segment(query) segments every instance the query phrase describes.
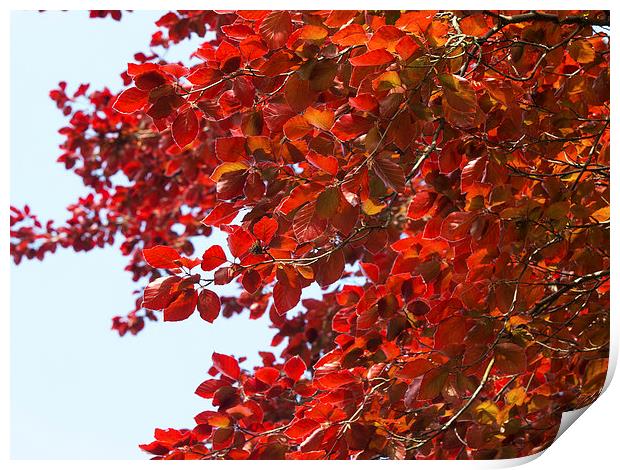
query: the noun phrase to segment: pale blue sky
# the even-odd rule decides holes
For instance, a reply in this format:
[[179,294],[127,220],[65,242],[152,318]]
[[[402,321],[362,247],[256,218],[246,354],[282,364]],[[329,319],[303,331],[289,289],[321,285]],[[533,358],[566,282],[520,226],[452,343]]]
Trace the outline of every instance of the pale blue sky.
[[[192,394],[196,386],[206,378],[212,351],[249,356],[249,364],[258,363],[257,350],[268,350],[274,330],[269,330],[267,318],[250,322],[246,314],[208,324],[196,316],[179,323],[149,323],[140,335],[120,338],[110,328],[112,316],[128,312],[133,304],[134,283],[124,270],[125,260],[117,249],[108,247],[83,254],[61,249],[41,262],[29,260],[11,268],[11,457],[19,459],[62,459],[146,458],[136,445],[151,440],[154,427],[191,426],[193,416],[206,408],[208,402]],[[18,206],[28,203],[41,219],[65,220],[67,213],[65,207],[86,192],[77,177],[55,162],[61,137],[56,131],[67,122],[47,94],[59,81],[66,80],[73,91],[82,82],[90,82],[95,89],[107,85],[116,91],[122,86],[119,74],[137,51],[146,51],[159,12],[139,12],[124,15],[122,22],[88,18],[87,12],[13,12],[11,22],[11,203]],[[191,44],[175,48],[174,58],[188,57]]]

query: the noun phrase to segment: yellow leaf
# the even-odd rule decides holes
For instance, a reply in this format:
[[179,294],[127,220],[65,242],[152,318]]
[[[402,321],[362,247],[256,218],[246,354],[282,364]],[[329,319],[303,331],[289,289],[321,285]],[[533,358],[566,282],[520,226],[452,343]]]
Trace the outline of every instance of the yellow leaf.
[[594,212],[591,216],[593,218],[599,222],[604,222],[609,220],[610,218],[610,207],[608,206],[604,206],[606,207],[601,208]]
[[249,167],[247,163],[242,161],[236,162],[226,162],[218,166],[212,173],[211,178],[213,181],[218,182],[219,180],[224,174],[241,170],[245,170]]
[[310,107],[304,112],[304,117],[309,124],[317,128],[324,130],[329,130],[333,126],[334,120],[334,115],[333,111],[329,110],[320,110]]
[[320,26],[312,25],[305,25],[302,29],[299,36],[300,39],[316,41],[324,39],[328,33],[327,29]]
[[365,214],[370,215],[375,215],[381,212],[386,206],[386,204],[380,203],[381,204],[376,204],[370,199],[366,199],[362,204],[362,209]]
[[387,90],[401,85],[401,80],[399,74],[395,71],[389,71],[384,73],[372,82],[374,90]]
[[513,405],[521,406],[525,401],[527,397],[526,390],[522,387],[518,387],[511,390],[506,393],[505,399],[506,403]]
[[315,279],[314,278],[314,273],[313,269],[309,266],[305,266],[299,265],[295,267],[300,274],[302,274],[300,275],[306,279],[311,280]]
[[485,401],[477,406],[475,409],[478,414],[478,421],[483,424],[497,423],[498,419],[499,409],[496,404],[491,401]]
[[581,64],[590,63],[594,61],[596,57],[596,54],[593,46],[590,42],[584,41],[576,41],[571,44],[568,49],[570,56],[577,62]]

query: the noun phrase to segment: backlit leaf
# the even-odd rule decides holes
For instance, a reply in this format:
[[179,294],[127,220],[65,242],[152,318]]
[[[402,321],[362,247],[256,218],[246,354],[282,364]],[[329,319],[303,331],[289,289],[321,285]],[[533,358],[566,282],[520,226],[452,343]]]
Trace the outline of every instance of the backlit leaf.
[[303,439],[320,426],[320,423],[314,420],[307,418],[303,418],[292,422],[290,426],[285,430],[285,434],[291,438],[296,439]]
[[294,219],[293,226],[294,232],[296,237],[299,242],[304,242],[313,240],[322,235],[326,227],[325,219],[320,217],[317,213],[317,202],[309,202],[302,207],[296,214]]
[[299,302],[301,294],[301,290],[298,285],[292,286],[286,284],[280,281],[277,281],[273,289],[273,295],[275,308],[280,315],[282,315],[296,306]]
[[346,26],[334,34],[331,38],[332,42],[341,46],[353,46],[365,44],[367,40],[367,36],[365,30],[361,25],[357,24],[352,24],[347,26]]
[[294,381],[298,381],[306,370],[306,365],[302,359],[298,356],[293,356],[285,363],[284,367],[284,371],[286,375]]
[[405,176],[403,170],[396,160],[392,159],[389,155],[383,155],[376,159],[373,166],[374,171],[385,184],[393,189],[397,192],[403,192],[405,189]]
[[198,297],[197,292],[192,288],[181,292],[164,310],[164,321],[181,321],[187,319],[193,313],[196,308]]
[[175,119],[172,125],[172,134],[173,138],[179,147],[183,148],[193,142],[198,134],[199,128],[199,122],[195,111],[191,108],[179,114]]
[[212,359],[213,365],[219,372],[228,377],[234,380],[238,379],[240,375],[240,368],[237,360],[233,357],[229,355],[222,354],[215,352],[212,355]]
[[283,46],[286,42],[292,30],[292,24],[290,15],[288,11],[270,11],[263,19],[260,25],[260,34],[271,49],[277,49]]
[[143,108],[147,103],[148,93],[135,87],[133,87],[125,90],[118,96],[113,106],[116,110],[122,113],[130,114]]
[[448,377],[448,371],[444,368],[434,368],[425,373],[421,383],[417,397],[418,400],[431,400],[440,395],[444,388]]
[[325,130],[329,130],[332,126],[334,122],[334,113],[329,110],[320,110],[310,107],[308,107],[304,113],[304,117],[309,124],[320,129]]
[[143,255],[146,262],[151,266],[155,268],[172,269],[178,267],[176,262],[180,257],[178,251],[173,248],[166,246],[158,245],[151,248],[145,248],[143,251]]
[[216,293],[208,289],[203,289],[198,296],[197,308],[199,312],[202,319],[211,323],[219,316],[220,308],[221,306],[219,297]]
[[372,66],[383,65],[388,63],[394,60],[394,56],[384,49],[376,49],[357,56],[350,59],[351,64],[355,66]]
[[276,233],[278,229],[278,222],[274,219],[267,217],[262,217],[253,227],[253,232],[256,237],[265,245],[269,245],[273,237]]

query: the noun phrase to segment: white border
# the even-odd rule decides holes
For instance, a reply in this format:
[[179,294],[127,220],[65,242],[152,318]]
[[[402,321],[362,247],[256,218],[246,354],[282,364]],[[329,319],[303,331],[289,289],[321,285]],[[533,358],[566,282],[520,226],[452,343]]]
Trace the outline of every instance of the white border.
[[[10,149],[9,145],[10,99],[19,101],[19,97],[11,97],[9,84],[10,10],[109,9],[156,10],[179,9],[257,9],[317,9],[322,8],[357,9],[361,8],[374,9],[435,9],[530,9],[534,7],[550,9],[612,9],[612,23],[620,10],[611,8],[611,1],[593,1],[547,0],[543,2],[486,1],[398,2],[387,0],[378,1],[318,0],[307,2],[291,0],[283,1],[177,1],[59,0],[33,1],[29,0],[15,1],[4,0],[0,7],[0,45],[4,64],[1,75],[0,99],[2,104],[0,119],[0,136],[4,150],[0,159],[0,190],[2,230],[1,244],[5,262],[9,262],[9,163]],[[583,414],[579,419],[579,424],[564,434],[543,455],[507,461],[429,461],[381,462],[377,465],[414,465],[429,468],[492,468],[511,467],[529,462],[528,468],[548,469],[550,465],[555,468],[607,468],[609,463],[617,461],[617,429],[620,422],[620,386],[617,380],[611,381],[617,363],[619,332],[614,314],[611,326],[612,335],[609,372],[603,395],[588,409],[566,415],[562,427],[566,429],[576,416]],[[0,429],[0,460],[3,468],[28,468],[32,466],[63,469],[82,468],[86,464],[91,468],[108,468],[109,462],[102,461],[9,461],[10,420],[9,383],[10,305],[10,282],[7,268],[0,271],[0,298],[4,304],[0,343],[1,352],[0,369],[3,379],[0,394],[2,425]],[[372,462],[335,462],[299,461],[295,466],[340,465],[370,466]],[[620,210],[615,202],[618,183],[615,170],[612,174],[612,219],[616,220]],[[612,228],[612,271],[617,272],[618,258],[615,224]],[[246,466],[245,462],[203,462],[195,465],[214,465],[240,468]],[[125,467],[152,466],[152,462],[116,461],[115,466]],[[254,462],[250,463],[254,468],[266,466],[290,466],[291,462]],[[612,49],[612,85],[617,64],[617,47]],[[46,437],[33,428],[33,446]],[[612,102],[616,103],[619,88],[612,86]],[[618,157],[617,148],[613,145],[611,154],[614,165]],[[617,285],[615,273],[612,277],[612,293]],[[612,306],[618,303],[613,293]],[[46,41],[42,36],[36,40]]]

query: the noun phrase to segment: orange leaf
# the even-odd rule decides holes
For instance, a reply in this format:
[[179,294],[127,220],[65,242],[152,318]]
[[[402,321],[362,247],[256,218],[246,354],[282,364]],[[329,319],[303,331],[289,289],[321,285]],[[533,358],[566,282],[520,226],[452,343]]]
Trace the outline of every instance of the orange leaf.
[[333,111],[325,109],[326,110],[320,110],[310,107],[304,112],[304,117],[309,124],[320,129],[325,130],[329,130],[333,126],[334,120],[334,115]]
[[387,50],[383,49],[376,49],[365,53],[351,58],[350,63],[354,66],[374,66],[383,65],[392,62],[394,58]]

